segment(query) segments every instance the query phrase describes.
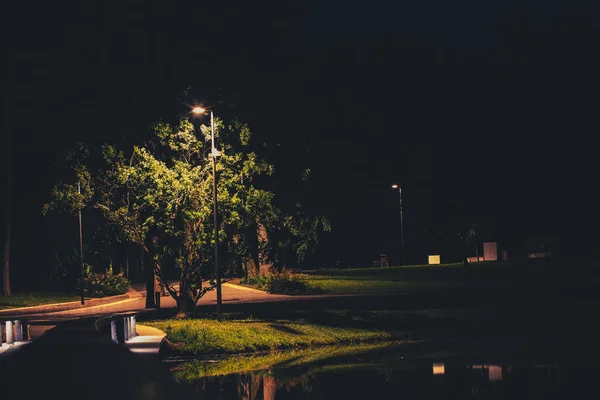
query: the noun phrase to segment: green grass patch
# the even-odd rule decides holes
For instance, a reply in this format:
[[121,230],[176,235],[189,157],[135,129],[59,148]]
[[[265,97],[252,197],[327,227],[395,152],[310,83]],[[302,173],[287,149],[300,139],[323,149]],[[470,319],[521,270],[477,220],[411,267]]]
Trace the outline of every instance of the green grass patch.
[[183,381],[191,381],[206,377],[227,375],[235,373],[266,370],[275,367],[281,368],[310,366],[312,373],[325,368],[334,360],[336,369],[363,367],[374,367],[373,363],[356,360],[359,356],[369,352],[378,351],[397,346],[395,342],[380,342],[378,343],[366,343],[354,345],[321,347],[308,350],[290,350],[240,356],[232,356],[218,360],[198,360],[178,364],[171,369],[176,378]]
[[75,295],[57,293],[47,292],[33,292],[29,293],[19,293],[8,296],[0,296],[0,309],[7,309],[31,306],[76,301],[80,298]]
[[568,273],[563,262],[552,260],[519,260],[502,262],[484,262],[465,265],[461,263],[434,265],[422,265],[349,269],[333,269],[308,272],[307,283],[319,288],[322,292],[332,294],[370,294],[414,292],[437,292],[443,290],[467,290],[471,289],[482,290],[526,290],[557,290],[561,288],[587,288],[599,282],[599,278],[579,269]]
[[[420,265],[347,269],[333,269],[312,271],[299,275],[303,284],[311,289],[302,293],[279,291],[277,293],[294,294],[316,293],[333,294],[384,294],[426,292],[473,290],[486,291],[491,290],[531,292],[536,291],[547,295],[563,289],[572,290],[590,290],[600,283],[600,275],[587,265],[577,261],[561,260],[546,260],[534,259],[496,262],[482,262],[465,265],[460,263],[433,265]],[[257,277],[248,281],[249,286],[265,289],[269,277]]]
[[464,282],[442,281],[408,281],[386,280],[358,279],[353,276],[340,276],[333,278],[329,276],[315,275],[310,277],[310,282],[315,286],[319,287],[323,293],[334,294],[373,294],[410,292],[416,290],[453,289],[457,289],[464,285]]
[[167,339],[180,350],[186,353],[198,355],[233,354],[321,346],[337,344],[350,344],[371,341],[391,340],[400,336],[388,331],[362,329],[354,327],[331,326],[300,321],[276,320],[261,320],[257,321],[252,319],[228,321],[219,321],[204,319],[191,319],[189,320],[170,320],[145,322],[145,324],[158,328],[167,333]]
[[[532,270],[523,267],[522,263],[506,262],[481,262],[481,263],[465,265],[458,263],[435,265],[420,265],[368,268],[346,269],[333,269],[308,272],[308,274],[296,274],[309,290],[295,292],[275,291],[269,289],[267,283],[274,280],[270,276],[252,278],[247,281],[241,280],[242,284],[273,292],[288,294],[320,293],[333,294],[375,294],[413,292],[417,291],[456,290],[481,287],[497,288],[507,284],[513,286],[521,282],[527,282],[523,275],[523,271],[527,272]],[[539,269],[536,268],[534,276],[539,277]]]

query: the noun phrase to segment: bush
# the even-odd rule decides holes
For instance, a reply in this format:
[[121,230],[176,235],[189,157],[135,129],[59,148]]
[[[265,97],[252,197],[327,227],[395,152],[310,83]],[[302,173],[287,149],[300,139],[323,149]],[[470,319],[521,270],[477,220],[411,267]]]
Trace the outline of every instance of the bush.
[[240,283],[249,285],[254,286],[259,289],[264,290],[265,288],[267,277],[268,276],[265,275],[261,276],[249,277],[248,279],[244,278],[240,279]]
[[240,280],[241,284],[248,284],[256,287],[269,293],[277,294],[296,295],[318,293],[320,292],[319,288],[308,281],[308,276],[304,274],[295,274],[288,270],[285,270],[281,272],[270,273],[263,276],[258,276]]
[[86,266],[84,270],[84,296],[91,297],[103,297],[122,294],[126,293],[130,286],[130,281],[122,275],[123,273],[114,274],[111,267],[107,269],[104,273],[93,273],[90,266]]

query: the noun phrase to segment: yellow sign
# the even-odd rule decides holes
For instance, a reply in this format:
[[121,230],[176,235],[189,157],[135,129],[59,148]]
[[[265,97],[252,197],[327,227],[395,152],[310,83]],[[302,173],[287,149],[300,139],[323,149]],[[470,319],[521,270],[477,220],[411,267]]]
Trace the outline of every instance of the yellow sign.
[[440,255],[429,255],[429,264],[440,264]]

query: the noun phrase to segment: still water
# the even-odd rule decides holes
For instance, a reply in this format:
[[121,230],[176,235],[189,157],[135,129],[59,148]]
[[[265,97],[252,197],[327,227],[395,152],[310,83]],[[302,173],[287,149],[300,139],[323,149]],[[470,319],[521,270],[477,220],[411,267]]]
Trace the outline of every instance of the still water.
[[363,358],[354,363],[334,361],[291,367],[283,366],[219,376],[179,379],[189,399],[244,399],[248,400],[297,399],[513,399],[530,399],[589,398],[596,390],[594,386],[600,370],[592,364],[585,366],[527,362],[475,363],[463,360],[442,361],[436,360],[408,360],[391,355],[384,360],[378,359],[365,363]]

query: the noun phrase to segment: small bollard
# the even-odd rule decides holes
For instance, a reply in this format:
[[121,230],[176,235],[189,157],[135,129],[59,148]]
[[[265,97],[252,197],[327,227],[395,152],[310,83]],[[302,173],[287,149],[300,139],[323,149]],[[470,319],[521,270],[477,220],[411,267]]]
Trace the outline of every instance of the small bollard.
[[128,317],[124,317],[124,324],[123,322],[124,330],[124,342],[128,341],[129,339],[129,328]]
[[14,344],[13,328],[13,324],[12,321],[6,321],[6,343],[9,344]]
[[128,316],[129,333],[129,339],[133,338],[134,337],[133,324],[133,320],[132,316]]
[[15,320],[15,325],[14,323],[15,331],[15,342],[18,342],[22,341],[22,332],[21,321],[19,320]]
[[135,335],[133,329],[133,325],[132,316],[128,316],[129,334],[129,339],[133,338]]
[[117,325],[115,320],[111,320],[110,325],[111,325],[110,330],[111,328],[111,340],[116,343],[118,343],[117,330]]
[[132,316],[131,317],[131,328],[130,333],[131,331],[131,336],[132,338],[136,336],[137,336],[136,325],[136,316],[134,315]]

